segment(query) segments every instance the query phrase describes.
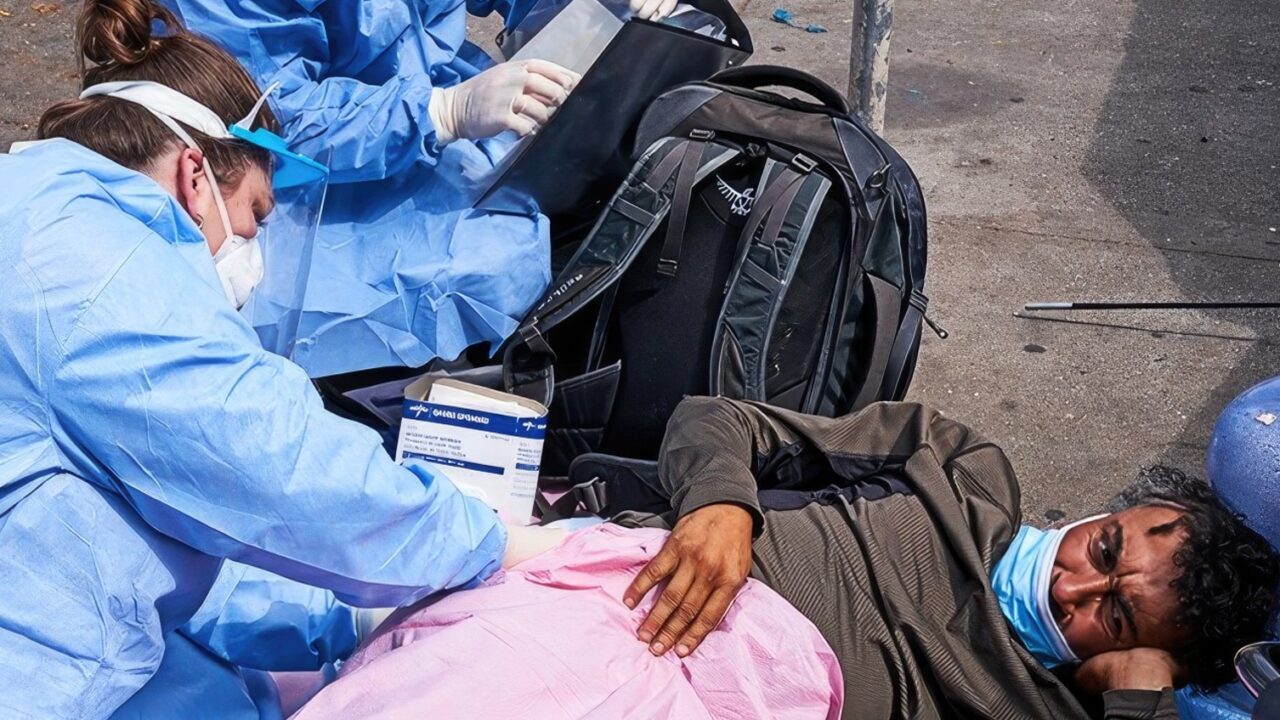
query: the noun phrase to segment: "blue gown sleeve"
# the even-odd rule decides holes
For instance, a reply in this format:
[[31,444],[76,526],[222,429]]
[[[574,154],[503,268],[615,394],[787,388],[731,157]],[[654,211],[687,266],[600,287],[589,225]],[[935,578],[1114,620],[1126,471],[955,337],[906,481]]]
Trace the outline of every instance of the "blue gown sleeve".
[[214,654],[238,666],[270,671],[293,671],[316,670],[327,664],[346,659],[358,646],[356,611],[336,599],[332,592],[302,584],[250,566],[228,561],[223,566],[205,601],[196,613],[179,631]]
[[286,66],[274,78],[282,83],[274,105],[281,118],[287,118],[283,128],[293,150],[309,157],[321,157],[325,149],[333,149],[328,161],[331,182],[342,183],[382,179],[397,174],[415,163],[435,164],[438,158],[435,128],[426,110],[433,90],[429,76],[418,74],[396,78],[376,87],[349,78],[331,77],[317,80],[305,68]]
[[[410,603],[440,590],[464,586],[497,570],[505,544],[505,529],[488,506],[464,495],[431,465],[396,465],[382,449],[380,437],[372,430],[327,412],[303,369],[262,349],[250,326],[225,302],[203,241],[179,249],[153,234],[143,238],[118,266],[104,270],[78,266],[67,273],[86,275],[94,293],[77,308],[73,325],[44,351],[55,358],[48,398],[53,419],[68,440],[62,451],[84,476],[120,493],[152,527],[205,553],[253,565],[306,584],[332,590],[340,600],[361,607],[391,607]],[[118,231],[106,213],[97,221],[104,238]]]
[[378,62],[378,52],[393,53],[399,34],[421,32],[431,35],[432,27],[415,28],[407,8],[389,7],[375,9],[367,2],[345,2],[340,5],[285,0],[248,0],[234,3],[217,0],[162,0],[191,28],[217,41],[241,61],[263,87],[277,81],[281,85],[272,102],[292,150],[314,158],[330,148],[331,182],[342,183],[384,179],[416,163],[435,164],[438,153],[435,129],[427,110],[434,83],[431,75],[421,72],[398,73],[375,85],[330,69],[339,58],[348,69]]
[[537,0],[466,0],[466,6],[469,14],[479,17],[486,17],[495,12],[499,13],[505,20],[505,27],[509,30],[514,28],[528,13],[537,4]]

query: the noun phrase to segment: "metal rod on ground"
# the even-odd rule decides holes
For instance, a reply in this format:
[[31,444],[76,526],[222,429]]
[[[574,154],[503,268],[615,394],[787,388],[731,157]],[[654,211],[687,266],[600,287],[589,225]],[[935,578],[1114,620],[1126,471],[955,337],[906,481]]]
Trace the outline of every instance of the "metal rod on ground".
[[883,133],[885,114],[893,0],[852,0],[853,12],[848,97],[855,111],[868,127],[877,133]]
[[1280,308],[1280,302],[1032,302],[1024,305],[1024,310],[1029,311],[1060,310],[1169,310],[1192,309],[1233,309]]

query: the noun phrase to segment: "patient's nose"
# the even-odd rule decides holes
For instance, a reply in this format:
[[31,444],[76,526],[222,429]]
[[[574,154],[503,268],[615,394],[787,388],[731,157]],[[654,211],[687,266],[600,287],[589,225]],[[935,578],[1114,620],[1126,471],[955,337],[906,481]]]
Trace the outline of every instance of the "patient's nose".
[[1057,578],[1052,587],[1051,592],[1052,597],[1064,610],[1069,609],[1105,594],[1109,589],[1109,580],[1106,576],[1095,573],[1080,574],[1064,572]]

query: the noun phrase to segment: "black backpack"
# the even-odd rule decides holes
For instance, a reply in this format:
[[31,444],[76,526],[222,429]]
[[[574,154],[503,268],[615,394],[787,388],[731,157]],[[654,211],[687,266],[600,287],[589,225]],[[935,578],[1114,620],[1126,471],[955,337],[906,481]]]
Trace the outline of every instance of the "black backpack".
[[[925,309],[926,224],[924,204],[916,177],[897,153],[853,116],[842,96],[815,77],[783,67],[751,66],[723,71],[707,81],[683,85],[656,98],[637,127],[638,160],[589,233],[504,349],[504,383],[508,389],[550,405],[549,432],[543,458],[543,476],[567,476],[570,461],[584,453],[601,452],[638,458],[656,457],[670,413],[686,394],[725,395],[827,416],[846,414],[875,401],[901,399],[913,374]],[[818,104],[763,91],[764,86],[786,87],[812,96]]]

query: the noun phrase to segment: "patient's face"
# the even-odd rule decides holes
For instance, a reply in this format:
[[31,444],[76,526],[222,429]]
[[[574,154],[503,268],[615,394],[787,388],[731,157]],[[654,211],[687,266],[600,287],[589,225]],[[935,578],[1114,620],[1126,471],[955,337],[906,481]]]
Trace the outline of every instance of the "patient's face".
[[1180,606],[1171,584],[1180,574],[1172,559],[1185,537],[1183,529],[1168,526],[1183,514],[1180,510],[1164,506],[1141,506],[1084,523],[1069,530],[1058,550],[1050,592],[1054,613],[1071,648],[1082,660],[1103,652],[1141,647],[1149,647],[1172,650],[1183,640],[1183,632],[1172,623]]

